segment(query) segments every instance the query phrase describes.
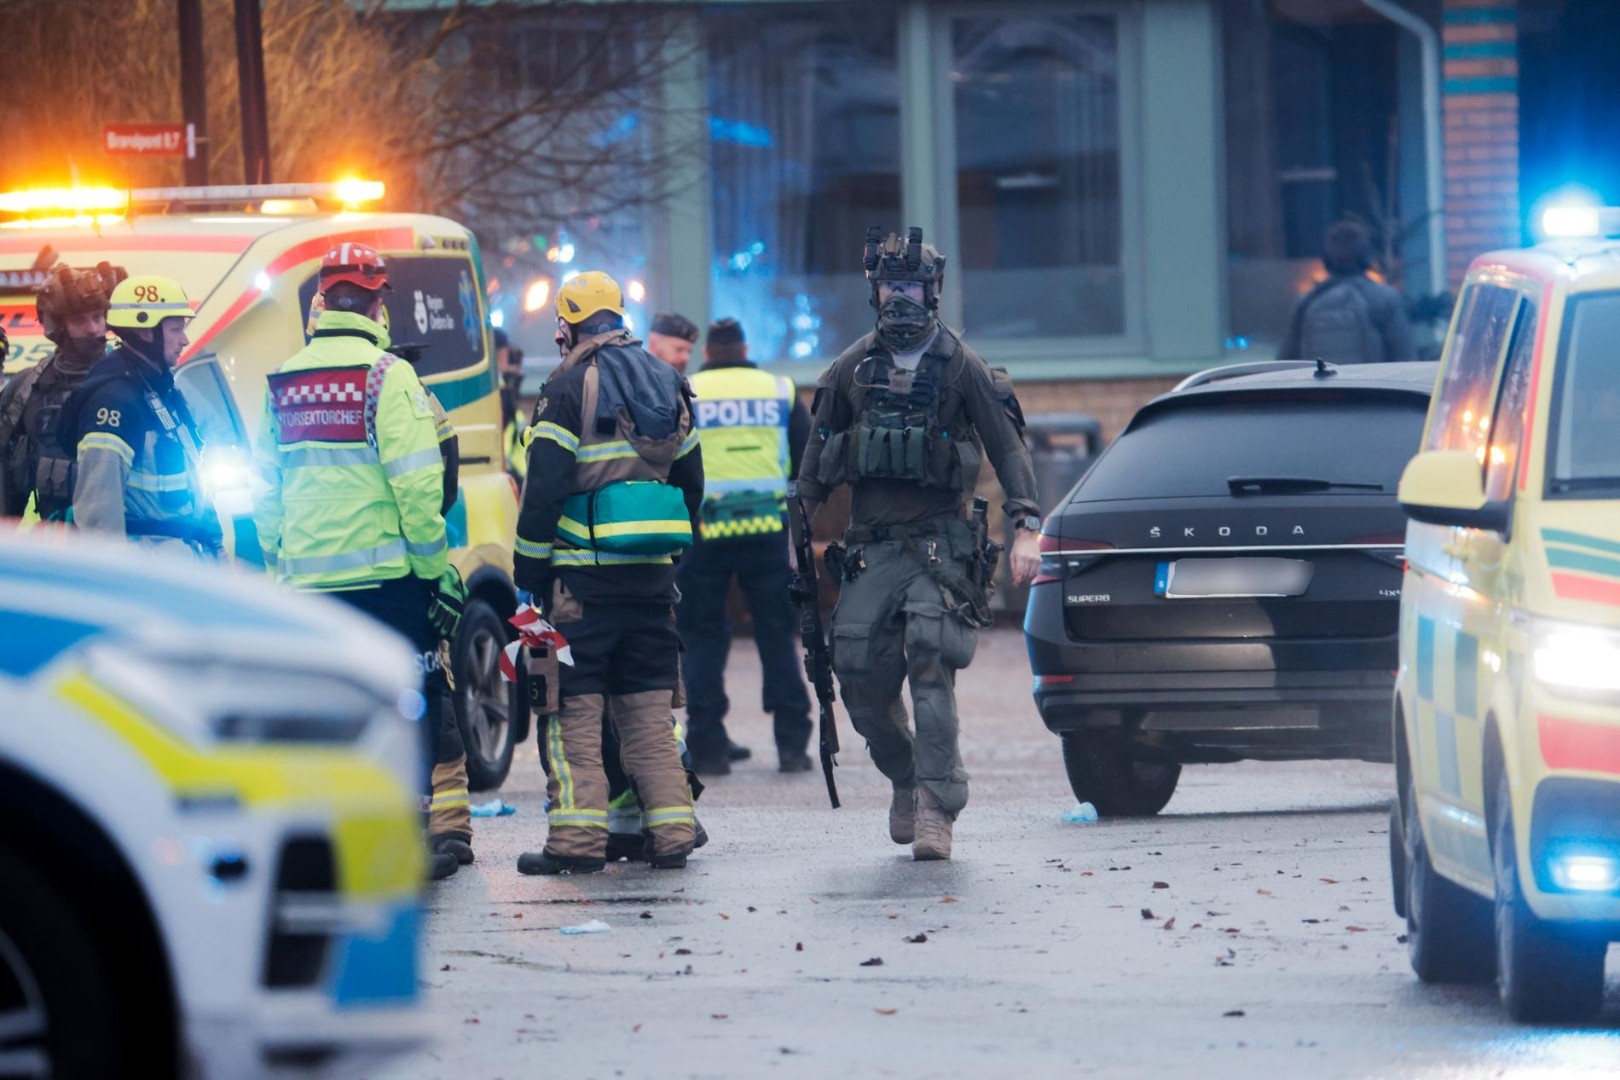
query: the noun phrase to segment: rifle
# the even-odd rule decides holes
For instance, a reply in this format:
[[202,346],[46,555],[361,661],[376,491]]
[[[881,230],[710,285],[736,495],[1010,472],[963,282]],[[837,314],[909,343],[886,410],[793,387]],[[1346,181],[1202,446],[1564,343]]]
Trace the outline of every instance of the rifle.
[[819,602],[819,584],[810,525],[803,503],[794,491],[789,492],[790,522],[798,568],[790,588],[790,596],[800,609],[800,634],[805,652],[804,664],[806,675],[814,689],[819,707],[819,756],[832,808],[837,809],[840,805],[834,774],[839,744],[834,707],[835,697],[831,659],[823,627]]

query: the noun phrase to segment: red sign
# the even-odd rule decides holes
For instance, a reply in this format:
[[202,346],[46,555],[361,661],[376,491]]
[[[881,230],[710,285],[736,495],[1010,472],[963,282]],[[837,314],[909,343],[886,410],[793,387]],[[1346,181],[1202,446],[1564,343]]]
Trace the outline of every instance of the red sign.
[[142,156],[182,156],[190,158],[196,156],[192,124],[109,124],[104,126],[104,149],[108,154]]

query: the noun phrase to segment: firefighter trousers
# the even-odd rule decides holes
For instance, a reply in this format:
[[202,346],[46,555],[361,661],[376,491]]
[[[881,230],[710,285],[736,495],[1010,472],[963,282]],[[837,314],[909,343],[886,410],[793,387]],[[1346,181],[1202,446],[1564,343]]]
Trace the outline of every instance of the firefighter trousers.
[[560,667],[561,710],[548,721],[545,738],[550,804],[546,852],[559,857],[599,857],[605,855],[608,836],[609,785],[603,758],[603,714],[606,709],[619,744],[619,759],[644,808],[643,824],[652,837],[654,855],[686,854],[693,849],[695,823],[693,804],[669,711],[679,663],[679,644],[668,605],[581,603],[571,601],[553,606],[555,625],[570,644],[574,664]]

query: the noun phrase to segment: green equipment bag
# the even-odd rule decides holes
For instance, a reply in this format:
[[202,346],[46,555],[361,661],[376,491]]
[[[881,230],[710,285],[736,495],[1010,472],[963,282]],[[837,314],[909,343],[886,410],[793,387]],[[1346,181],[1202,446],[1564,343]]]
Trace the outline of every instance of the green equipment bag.
[[640,555],[670,555],[688,548],[694,540],[682,490],[657,480],[628,480],[615,482],[597,490],[572,495],[565,501],[557,529],[558,536],[574,546],[611,554]]

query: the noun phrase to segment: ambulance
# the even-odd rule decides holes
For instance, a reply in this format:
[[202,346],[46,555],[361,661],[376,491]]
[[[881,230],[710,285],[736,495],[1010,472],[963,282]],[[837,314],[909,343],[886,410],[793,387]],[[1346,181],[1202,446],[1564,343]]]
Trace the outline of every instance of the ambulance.
[[9,824],[0,837],[0,1075],[86,1080],[131,1076],[163,1080],[352,1074],[421,1043],[424,1036],[419,983],[424,855],[419,811],[421,694],[414,656],[401,640],[335,601],[293,594],[258,577],[199,567],[191,560],[98,539],[45,533],[0,536],[0,813]]
[[251,441],[262,418],[267,375],[303,346],[321,257],[337,242],[371,245],[389,261],[392,289],[385,302],[394,351],[407,356],[450,414],[461,445],[460,496],[446,519],[452,556],[469,588],[469,604],[450,652],[455,706],[467,749],[469,777],[474,790],[499,786],[529,722],[518,688],[502,681],[497,666],[517,600],[511,574],[518,491],[504,468],[499,386],[477,240],[466,227],[439,216],[365,210],[386,194],[379,181],[349,180],[332,183],[120,190],[88,188],[0,193],[0,321],[11,340],[10,371],[44,358],[52,349],[37,320],[33,292],[53,259],[77,266],[107,261],[134,274],[159,273],[180,283],[196,310],[175,376],[204,432],[203,471],[236,559],[257,565],[263,560],[251,515],[250,477]]
[[1424,982],[1497,982],[1507,1012],[1522,1021],[1567,1022],[1591,1018],[1602,1008],[1607,944],[1620,939],[1620,240],[1620,214],[1589,208],[1559,208],[1544,219],[1548,240],[1530,249],[1495,252],[1476,259],[1466,275],[1446,342],[1421,448],[1403,472],[1398,497],[1408,515],[1393,730],[1398,789],[1390,833],[1395,909],[1407,919],[1411,966]]

